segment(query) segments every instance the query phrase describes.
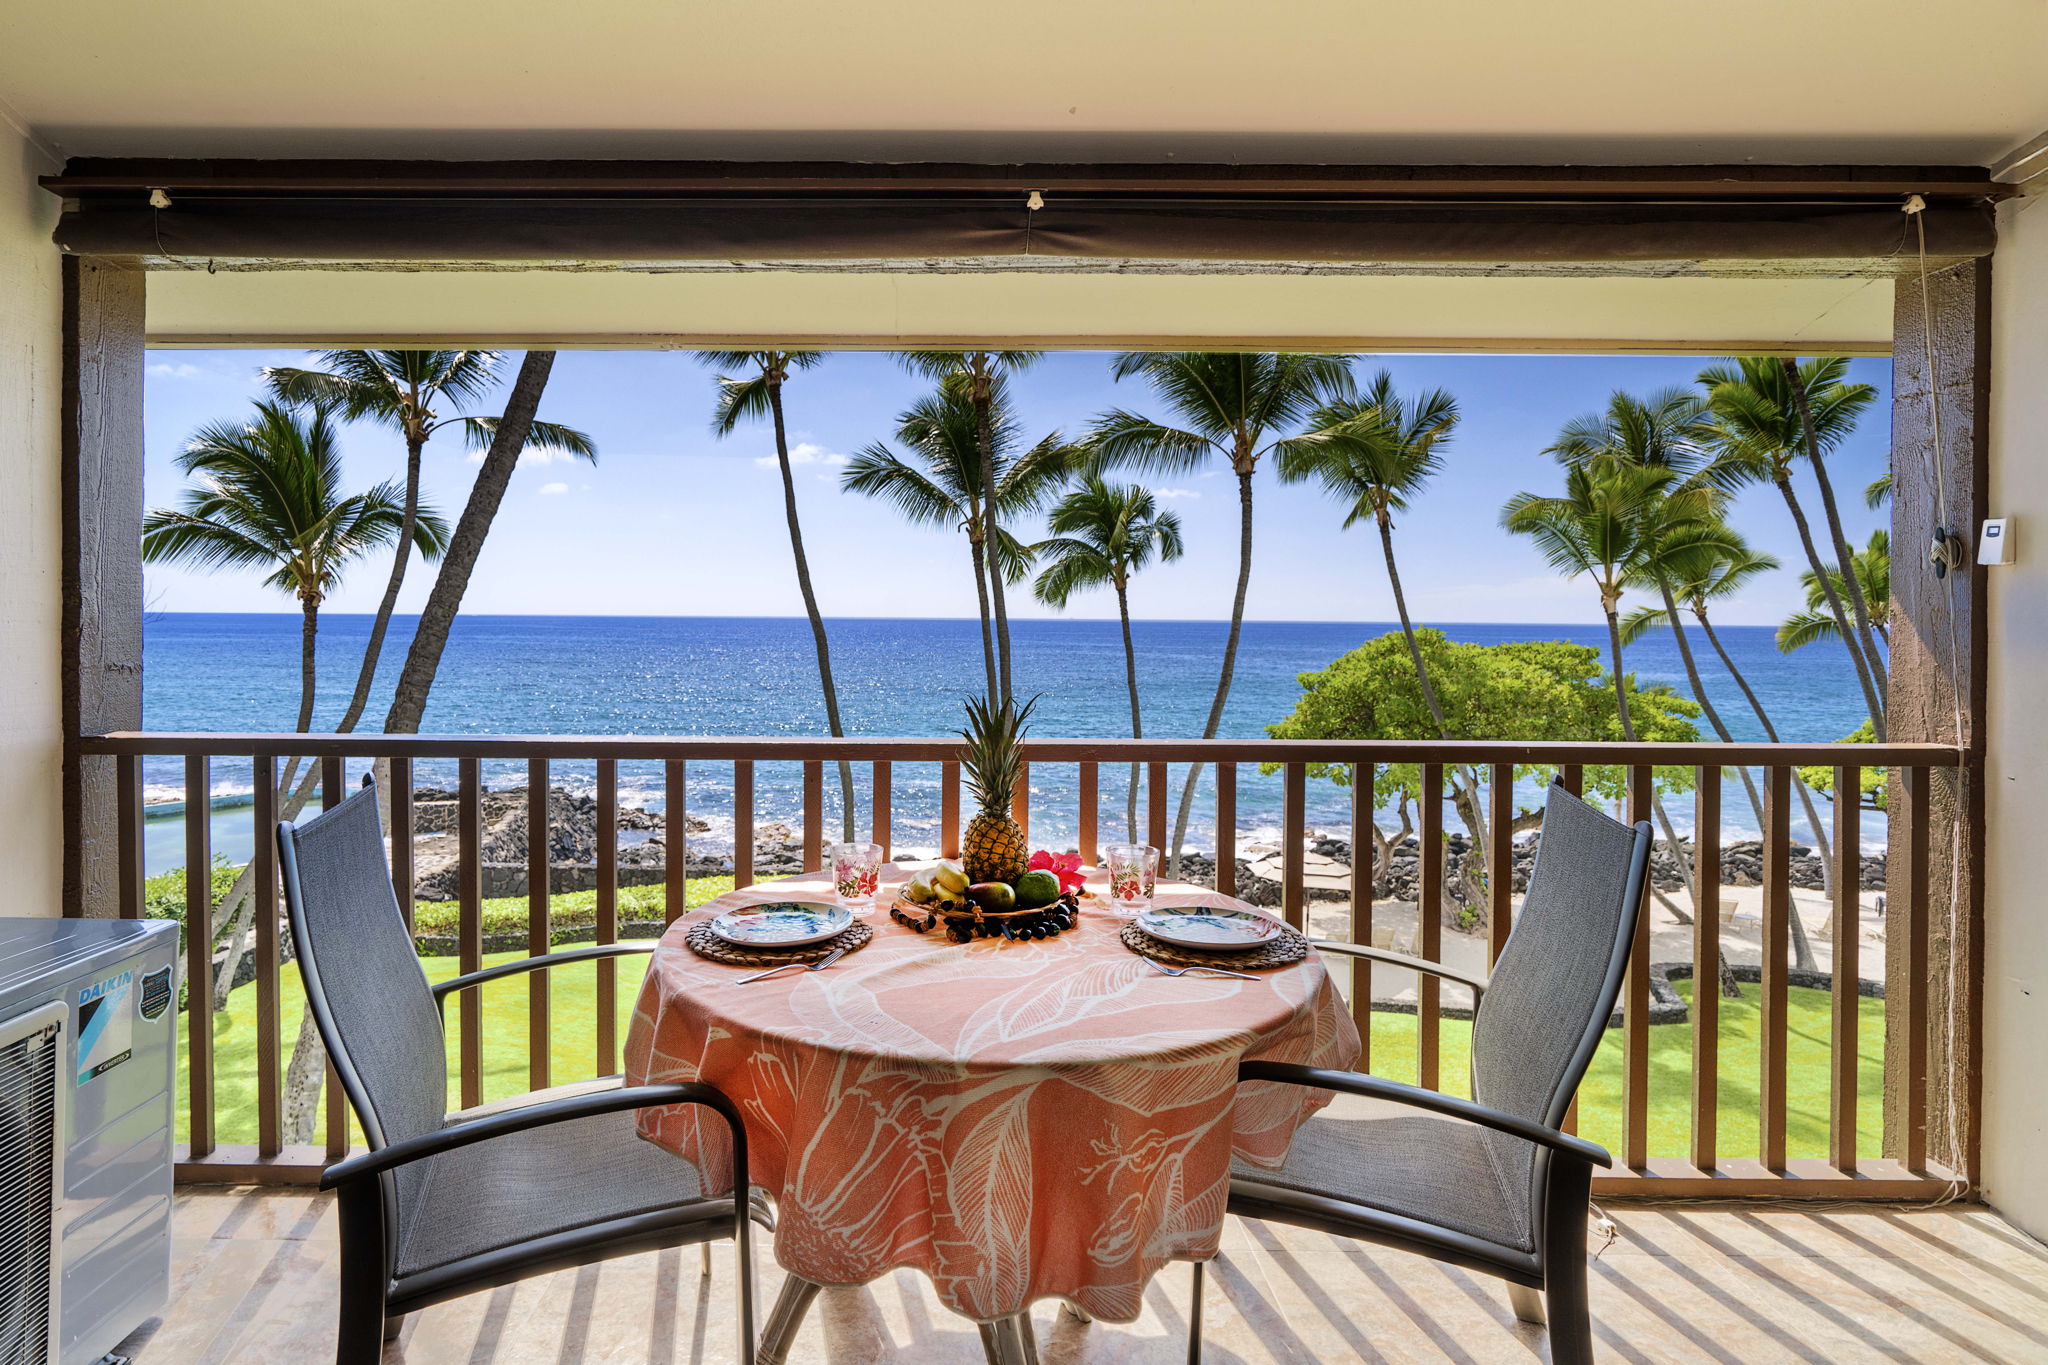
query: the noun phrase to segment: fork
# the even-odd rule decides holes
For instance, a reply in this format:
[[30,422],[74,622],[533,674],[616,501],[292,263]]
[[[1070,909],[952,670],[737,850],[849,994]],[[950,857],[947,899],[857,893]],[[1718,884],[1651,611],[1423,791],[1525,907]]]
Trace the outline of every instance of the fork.
[[843,947],[834,950],[816,963],[787,963],[737,980],[732,984],[745,984],[797,967],[813,972],[822,970],[832,965],[844,955],[847,949]]
[[1191,972],[1206,972],[1221,976],[1253,981],[1260,979],[1250,974],[1231,971],[1214,967],[1197,965],[1175,968],[1169,967],[1156,959],[1145,956],[1144,960],[1160,973],[1169,977],[1179,977]]

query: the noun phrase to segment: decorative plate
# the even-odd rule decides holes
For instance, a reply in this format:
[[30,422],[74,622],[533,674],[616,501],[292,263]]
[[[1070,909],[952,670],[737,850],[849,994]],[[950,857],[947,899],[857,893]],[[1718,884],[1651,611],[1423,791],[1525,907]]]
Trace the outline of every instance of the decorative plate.
[[1142,911],[1134,922],[1149,936],[1178,946],[1209,949],[1240,950],[1269,942],[1281,932],[1281,922],[1249,910],[1214,907],[1155,908]]
[[709,920],[710,932],[727,943],[750,948],[795,947],[819,942],[842,932],[854,921],[851,910],[842,906],[814,903],[780,902],[727,911]]

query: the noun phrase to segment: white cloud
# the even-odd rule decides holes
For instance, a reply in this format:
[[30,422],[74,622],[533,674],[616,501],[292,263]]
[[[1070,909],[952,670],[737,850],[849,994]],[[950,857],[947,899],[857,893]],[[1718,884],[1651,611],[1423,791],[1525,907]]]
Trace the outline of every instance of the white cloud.
[[[808,441],[801,441],[790,449],[789,459],[792,466],[797,466],[818,463],[835,466],[850,464],[850,457],[844,454],[828,451],[824,446]],[[753,463],[762,468],[776,468],[779,460],[774,453],[754,459]]]
[[[566,463],[578,458],[568,452],[528,446],[522,453],[518,463],[520,468],[543,467],[557,463]],[[466,458],[470,464],[481,464],[485,458],[488,450],[472,450]]]
[[1201,497],[1201,493],[1197,490],[1182,488],[1161,488],[1154,491],[1156,497],[1167,500],[1184,499],[1196,499]]
[[569,484],[562,482],[551,482],[541,486],[538,491],[542,495],[559,495],[566,494],[569,490]]
[[199,367],[189,363],[156,362],[146,365],[146,375],[153,377],[180,379],[189,379],[203,376],[207,372]]

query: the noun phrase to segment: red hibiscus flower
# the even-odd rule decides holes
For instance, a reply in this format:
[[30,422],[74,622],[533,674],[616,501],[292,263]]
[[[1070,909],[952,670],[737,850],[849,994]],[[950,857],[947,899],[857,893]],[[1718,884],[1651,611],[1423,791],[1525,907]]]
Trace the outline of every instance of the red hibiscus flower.
[[1045,850],[1039,850],[1031,856],[1027,867],[1036,870],[1049,870],[1055,873],[1062,893],[1079,890],[1083,885],[1084,877],[1081,871],[1081,858],[1078,853],[1058,854]]

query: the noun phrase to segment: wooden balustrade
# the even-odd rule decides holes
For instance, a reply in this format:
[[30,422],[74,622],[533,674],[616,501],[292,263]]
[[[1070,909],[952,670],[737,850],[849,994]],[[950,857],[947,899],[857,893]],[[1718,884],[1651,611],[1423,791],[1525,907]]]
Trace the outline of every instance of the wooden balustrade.
[[[1941,1192],[1947,1174],[1927,1163],[1930,771],[1956,765],[1956,751],[1939,745],[1726,745],[1032,739],[1011,806],[1019,820],[1064,818],[1063,793],[1077,792],[1071,839],[1089,861],[1126,832],[1125,783],[1134,781],[1140,831],[1158,846],[1170,835],[1180,764],[1204,764],[1220,890],[1256,893],[1311,934],[1373,944],[1373,898],[1321,899],[1309,883],[1310,765],[1348,777],[1350,842],[1367,888],[1393,870],[1376,862],[1374,778],[1392,764],[1417,765],[1414,902],[1379,900],[1383,918],[1399,909],[1398,947],[1430,960],[1492,964],[1513,933],[1516,818],[1527,814],[1547,773],[1636,819],[1652,819],[1659,767],[1693,774],[1690,868],[1698,898],[1669,893],[1693,923],[1647,916],[1630,952],[1621,1015],[1567,1124],[1611,1146],[1620,1169],[1595,1184],[1608,1194],[1772,1194],[1905,1199]],[[345,1147],[350,1131],[330,1077],[320,1142],[287,1142],[282,1075],[299,1021],[286,1015],[276,862],[268,832],[280,816],[279,779],[314,763],[324,801],[341,799],[350,775],[388,761],[392,828],[413,833],[418,765],[454,766],[455,970],[474,971],[485,959],[484,774],[523,764],[529,830],[547,831],[549,787],[572,768],[596,789],[595,942],[621,937],[620,764],[647,764],[667,810],[660,919],[671,923],[689,904],[688,777],[710,808],[731,793],[734,884],[753,881],[760,764],[798,773],[802,860],[814,868],[838,834],[827,765],[866,764],[868,832],[889,853],[903,841],[904,792],[920,792],[925,846],[957,853],[962,817],[957,745],[948,740],[118,733],[84,738],[83,750],[117,759],[121,916],[145,913],[143,759],[182,760],[186,812],[207,811],[213,781],[246,772],[254,788],[253,1076],[222,1074],[209,988],[187,993],[188,1126],[181,1170],[188,1178],[304,1180]],[[1396,1078],[1461,1091],[1470,1005],[1464,990],[1367,962],[1330,960],[1362,1036],[1361,1068],[1396,1066]],[[1904,998],[1887,1001],[1882,1037],[1863,1024],[1861,842],[1868,820],[1855,799],[1861,767],[1893,770],[1889,819],[1903,823],[1887,878],[1884,949],[1905,958]],[[544,974],[488,989],[525,990],[524,1082],[531,1087],[617,1070],[622,1053],[620,961],[573,967],[595,979],[591,1046],[554,1056],[550,1041],[568,991]],[[1723,1001],[1719,989],[1722,956],[1749,939],[1725,926],[1719,911],[1728,859],[1722,780],[1745,768],[1760,772],[1763,823],[1754,1000]],[[1804,897],[1809,936],[1831,954],[1824,991],[1792,972],[1794,783],[1801,766],[1832,770],[1833,799],[1830,932],[1811,923],[1818,898]],[[1276,775],[1281,835],[1277,885],[1241,883],[1240,783],[1246,764]],[[503,1060],[504,1039],[488,1038],[481,990],[470,990],[450,1013],[457,1102],[486,1100],[486,1048]],[[525,862],[523,950],[545,953],[557,935],[547,838],[532,838]],[[1448,857],[1449,783],[1476,784],[1480,895]],[[1692,977],[1687,1024],[1652,1023],[1657,976]],[[1893,1123],[1881,1147],[1864,1110],[1871,1055],[1881,1052]],[[392,840],[393,888],[410,919],[417,872],[411,838]],[[184,821],[185,866],[210,866],[216,817]],[[213,915],[206,877],[191,877],[183,901],[188,924]],[[209,944],[193,934],[185,950],[188,981],[210,982]],[[1794,1009],[1829,1012],[1825,1039],[1794,1035]],[[222,1095],[249,1095],[255,1121],[223,1127]],[[1756,1048],[1730,1046],[1737,1015],[1756,1020]],[[1686,1084],[1672,1079],[1673,1044],[1690,1058]]]

